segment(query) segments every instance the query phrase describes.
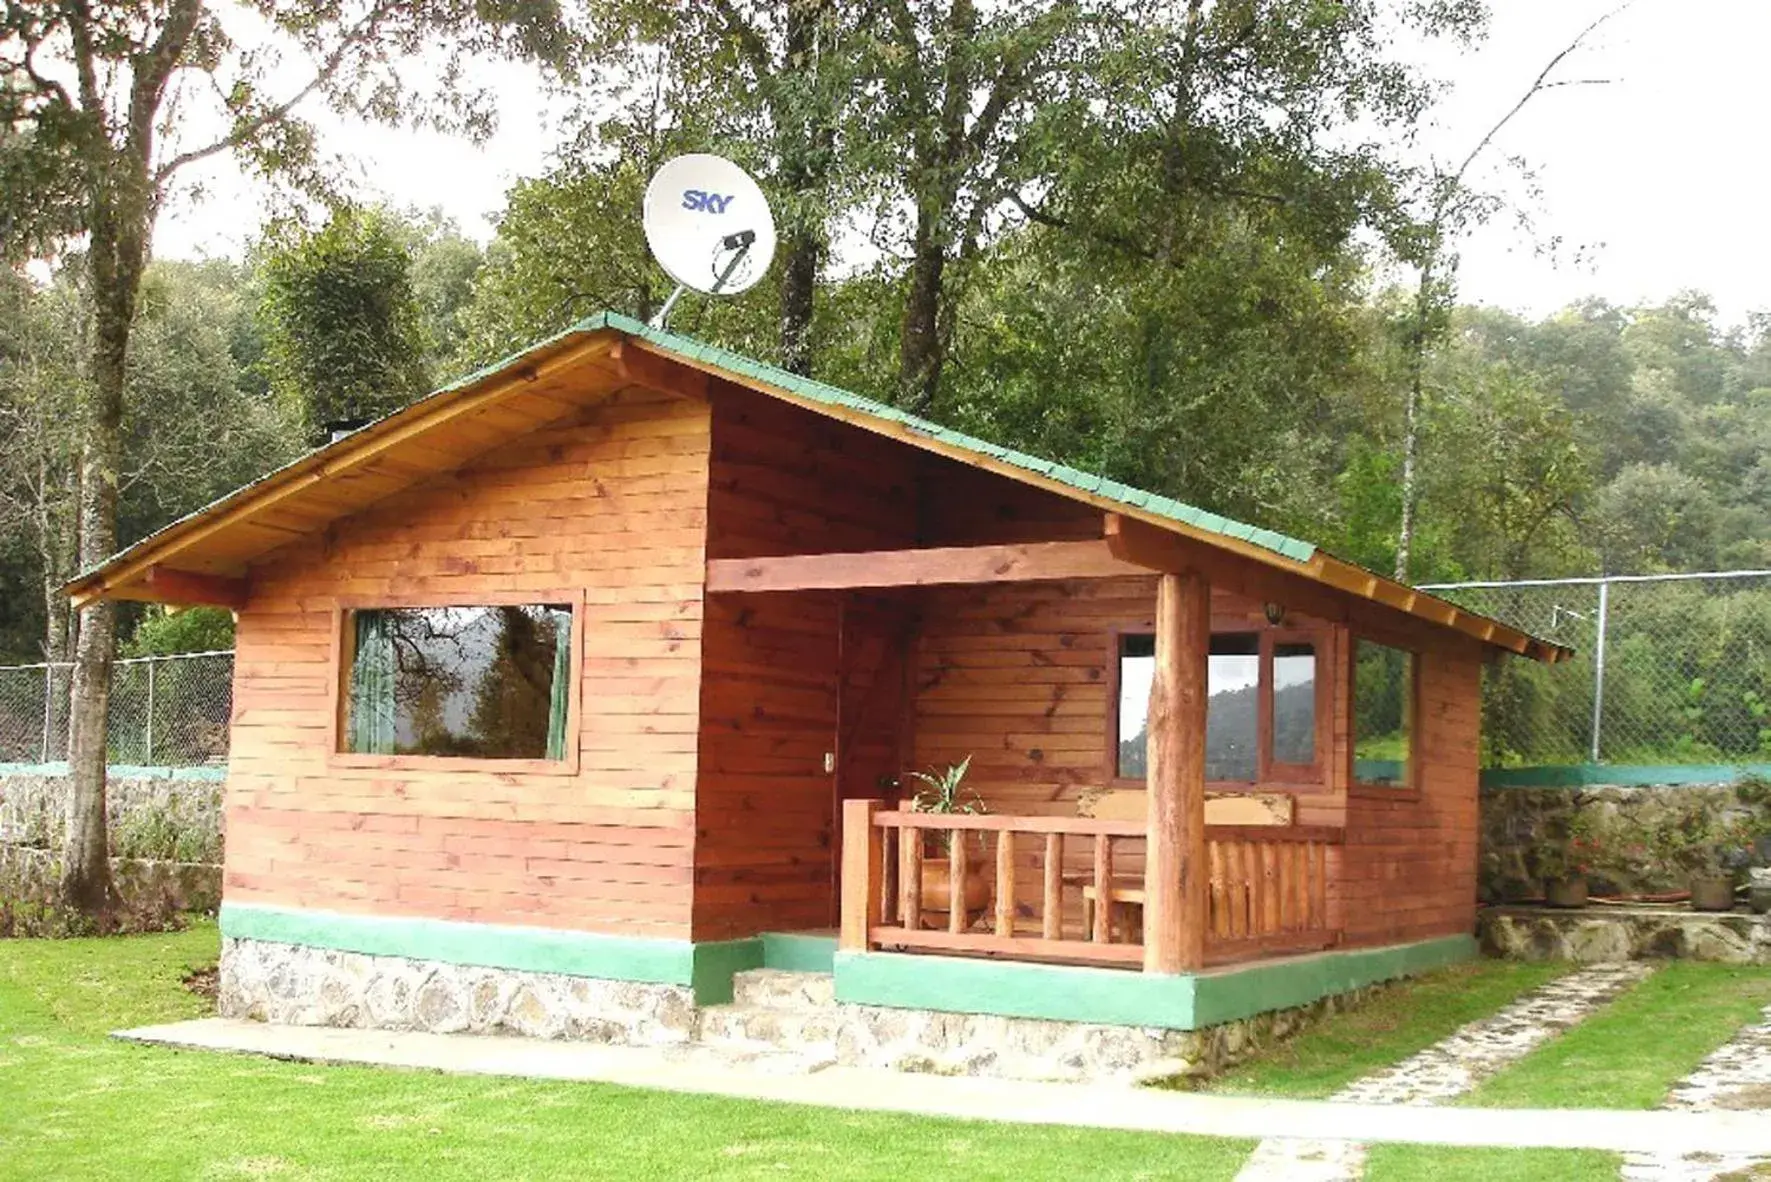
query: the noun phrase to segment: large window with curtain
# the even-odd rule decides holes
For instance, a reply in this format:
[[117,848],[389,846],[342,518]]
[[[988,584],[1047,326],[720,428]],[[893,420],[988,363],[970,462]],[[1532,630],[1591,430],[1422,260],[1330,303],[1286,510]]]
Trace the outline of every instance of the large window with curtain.
[[573,675],[573,607],[562,602],[471,606],[359,608],[344,612],[339,751],[346,754],[432,756],[563,761],[567,758]]

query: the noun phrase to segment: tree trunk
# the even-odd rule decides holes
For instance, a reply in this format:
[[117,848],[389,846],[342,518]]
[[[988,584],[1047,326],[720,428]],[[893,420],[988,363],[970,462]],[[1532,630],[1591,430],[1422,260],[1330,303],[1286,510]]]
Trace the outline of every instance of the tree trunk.
[[[83,419],[80,484],[80,566],[89,570],[116,552],[116,514],[122,457],[121,438],[129,341],[146,254],[146,237],[152,218],[145,146],[138,157],[113,158],[91,204],[89,269],[94,326],[90,404]],[[70,799],[61,893],[64,905],[103,921],[120,901],[110,872],[106,809],[107,735],[115,640],[115,606],[107,601],[94,601],[81,610],[70,709],[69,777]]]
[[791,372],[808,376],[812,373],[811,335],[817,274],[824,256],[827,209],[825,195],[834,147],[834,121],[824,104],[830,100],[824,83],[819,34],[830,13],[831,0],[789,0],[785,7],[784,64],[787,71],[811,78],[815,101],[809,107],[778,103],[772,112],[785,194],[782,246],[780,331],[782,366]]
[[1408,582],[1415,524],[1420,413],[1433,297],[1435,242],[1422,266],[1412,329],[1409,337],[1408,381],[1404,396],[1402,467],[1400,478],[1400,515],[1394,574],[1398,582]]
[[940,329],[940,315],[946,257],[944,246],[927,222],[927,214],[919,216],[914,244],[900,345],[900,406],[914,414],[927,414],[932,409],[939,387],[944,360]]

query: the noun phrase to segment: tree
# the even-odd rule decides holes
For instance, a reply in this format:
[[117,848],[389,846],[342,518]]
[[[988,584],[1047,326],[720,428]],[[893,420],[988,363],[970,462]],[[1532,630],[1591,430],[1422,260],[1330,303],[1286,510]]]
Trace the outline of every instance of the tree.
[[1602,26],[1634,2],[1627,0],[1586,25],[1550,59],[1517,101],[1473,145],[1455,165],[1429,167],[1420,187],[1420,199],[1426,208],[1417,225],[1396,236],[1401,258],[1417,268],[1417,281],[1412,312],[1404,327],[1408,361],[1404,393],[1400,509],[1394,573],[1398,581],[1408,581],[1413,543],[1421,411],[1429,350],[1443,337],[1455,300],[1457,259],[1449,246],[1462,232],[1492,215],[1500,203],[1491,195],[1466,185],[1471,168],[1491,150],[1498,136],[1539,95],[1562,86],[1595,84],[1603,80],[1585,79],[1561,80],[1551,77]]
[[1627,573],[1710,569],[1715,561],[1719,513],[1717,501],[1701,481],[1669,463],[1628,465],[1600,491],[1593,514],[1605,571]]
[[330,424],[357,423],[382,416],[411,402],[429,390],[422,312],[415,291],[407,240],[395,223],[380,211],[344,205],[317,231],[287,220],[271,228],[260,268],[264,293],[261,309],[266,336],[266,360],[271,390],[313,434]]
[[[94,566],[117,549],[117,504],[130,344],[153,225],[172,184],[191,164],[229,154],[256,169],[322,188],[314,129],[296,114],[309,96],[322,95],[344,110],[388,122],[423,104],[454,116],[455,125],[484,135],[491,123],[490,96],[465,84],[462,66],[471,52],[510,52],[564,63],[571,44],[550,0],[492,8],[472,0],[352,0],[320,8],[293,0],[266,0],[243,7],[308,64],[305,80],[279,92],[282,59],[271,47],[238,45],[218,11],[222,0],[166,0],[147,9],[132,0],[6,0],[0,19],[0,150],[8,196],[26,216],[6,218],[0,251],[12,259],[82,233],[92,320],[80,463],[80,563]],[[99,917],[110,913],[116,896],[108,869],[104,803],[106,726],[115,630],[114,606],[100,600],[83,610],[76,647],[70,767],[72,802],[62,892],[66,904]],[[210,113],[228,128],[206,143],[180,133],[202,125],[179,101],[192,93],[215,98]],[[440,59],[435,93],[417,92],[399,66],[422,48]]]
[[830,225],[845,175],[840,134],[853,101],[858,34],[871,6],[831,0],[715,0],[711,3],[660,5],[644,0],[600,0],[592,5],[593,22],[602,30],[599,60],[612,64],[613,83],[588,97],[596,107],[619,106],[621,123],[630,128],[649,127],[692,150],[724,151],[759,173],[769,191],[778,231],[778,338],[769,348],[790,371],[809,375],[813,366],[814,294],[828,251]]

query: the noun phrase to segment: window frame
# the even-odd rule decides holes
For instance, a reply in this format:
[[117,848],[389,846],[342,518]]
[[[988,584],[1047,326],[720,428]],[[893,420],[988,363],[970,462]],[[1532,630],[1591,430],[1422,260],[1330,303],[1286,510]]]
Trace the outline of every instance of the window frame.
[[[330,611],[331,647],[326,761],[328,768],[346,770],[482,772],[505,774],[575,776],[579,772],[582,719],[582,697],[584,676],[585,596],[583,588],[567,589],[341,596],[334,599]],[[349,626],[354,612],[366,610],[397,610],[461,607],[505,607],[533,604],[565,605],[572,611],[564,755],[562,759],[362,753],[342,750],[349,697],[347,685],[354,656],[354,628]]]
[[[1347,632],[1347,658],[1345,664],[1345,690],[1347,707],[1346,772],[1349,793],[1389,800],[1419,799],[1421,779],[1422,681],[1423,655],[1420,649],[1389,633],[1354,627]],[[1410,687],[1404,705],[1409,743],[1409,754],[1402,783],[1386,784],[1360,779],[1357,774],[1357,665],[1359,644],[1362,640],[1407,654]]]
[[[1239,621],[1210,629],[1210,635],[1252,634],[1257,636],[1260,692],[1257,697],[1256,772],[1254,780],[1211,780],[1207,787],[1219,792],[1326,790],[1331,757],[1334,678],[1333,628],[1326,626],[1270,625]],[[1308,764],[1281,763],[1272,759],[1272,659],[1276,643],[1311,643],[1316,651],[1314,761]],[[1149,625],[1120,625],[1109,629],[1106,776],[1107,786],[1117,788],[1144,787],[1145,779],[1119,775],[1119,749],[1122,649],[1125,636],[1153,636],[1154,628]]]

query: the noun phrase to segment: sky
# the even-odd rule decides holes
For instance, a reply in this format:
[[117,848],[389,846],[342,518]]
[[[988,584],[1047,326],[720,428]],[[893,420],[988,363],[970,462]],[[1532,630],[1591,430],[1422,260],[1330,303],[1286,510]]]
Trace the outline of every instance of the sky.
[[[1507,127],[1476,182],[1504,193],[1531,218],[1529,229],[1507,212],[1466,237],[1460,249],[1462,298],[1541,316],[1589,294],[1626,304],[1661,300],[1687,288],[1709,292],[1726,324],[1771,307],[1771,233],[1766,233],[1763,56],[1771,41],[1771,0],[1636,0],[1563,65],[1556,78],[1605,80],[1603,85],[1568,86],[1542,93]],[[501,130],[484,146],[428,132],[400,131],[321,120],[329,144],[350,160],[359,196],[426,209],[437,206],[482,242],[510,184],[544,168],[559,130],[558,107],[543,96],[538,76],[521,66],[498,65],[484,72],[501,93]],[[1551,57],[1616,0],[1493,0],[1490,36],[1472,52],[1425,52],[1421,61],[1451,86],[1432,122],[1417,129],[1418,150],[1441,162],[1460,159],[1522,94]],[[239,256],[265,216],[265,196],[223,163],[202,172],[203,198],[181,197],[161,217],[155,248],[164,257]],[[1521,157],[1533,171],[1531,183],[1503,161]]]

